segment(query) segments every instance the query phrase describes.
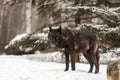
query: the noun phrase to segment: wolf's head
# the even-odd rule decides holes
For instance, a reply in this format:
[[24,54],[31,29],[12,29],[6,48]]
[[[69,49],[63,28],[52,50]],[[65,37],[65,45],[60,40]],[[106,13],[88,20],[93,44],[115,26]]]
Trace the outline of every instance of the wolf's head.
[[55,47],[59,45],[62,41],[62,37],[61,33],[62,35],[61,27],[49,27],[48,39],[51,45],[51,46]]

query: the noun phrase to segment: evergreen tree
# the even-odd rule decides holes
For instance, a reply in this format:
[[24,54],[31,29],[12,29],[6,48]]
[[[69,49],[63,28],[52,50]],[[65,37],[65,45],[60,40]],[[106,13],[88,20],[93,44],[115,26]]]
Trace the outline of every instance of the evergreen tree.
[[[97,17],[99,17],[110,26],[115,27],[115,26],[119,26],[120,22],[120,13],[119,15],[120,11],[120,7],[113,8],[103,9],[99,7],[94,7],[98,5],[93,5],[98,3],[97,2],[90,5],[84,6],[85,5],[90,3],[85,3],[84,0],[80,1],[82,0],[40,0],[38,5],[39,7],[38,9],[40,14],[47,16],[48,16],[48,18],[52,17],[53,18],[53,22],[57,24],[56,21],[59,23],[59,22],[63,23],[65,20],[65,22],[69,22],[70,17],[71,18],[75,19],[75,22],[79,24],[80,24],[80,16],[84,15],[85,14],[96,14]],[[102,5],[102,2],[101,3]]]
[[[43,27],[47,26],[46,27],[54,25],[59,25],[66,26],[66,25],[63,25],[65,23],[67,24],[67,28],[68,27],[73,27],[73,26],[77,29],[84,31],[87,31],[92,32],[98,35],[99,39],[101,43],[101,46],[102,50],[106,51],[106,49],[117,47],[120,47],[120,6],[117,4],[120,4],[120,1],[116,0],[118,1],[116,2],[110,3],[109,0],[25,0],[26,1],[31,1],[32,5],[38,4],[37,5],[38,10],[38,14],[40,14],[46,17],[50,20],[50,24],[45,24]],[[8,2],[16,3],[24,1],[24,0],[12,0]],[[101,23],[95,22],[97,21],[91,21],[95,18],[99,18]]]
[[[65,23],[70,24],[72,22],[75,24],[73,25],[77,27],[77,29],[84,30],[91,32],[95,32],[100,37],[99,40],[100,40],[102,44],[101,46],[106,49],[113,47],[120,47],[120,6],[118,6],[112,7],[111,3],[107,0],[103,1],[105,0],[87,0],[40,0],[38,6],[39,6],[38,10],[40,15],[41,14],[44,15],[48,17],[48,19],[51,19],[52,17],[52,23],[51,23],[46,26],[56,25],[60,25],[58,24]],[[100,18],[103,22],[100,24],[99,25],[92,22],[86,23],[81,22],[83,16],[86,16],[84,15],[89,15],[91,16],[90,20],[91,19],[95,17]],[[104,7],[100,6],[102,5],[106,6]],[[119,4],[120,2],[116,3]]]

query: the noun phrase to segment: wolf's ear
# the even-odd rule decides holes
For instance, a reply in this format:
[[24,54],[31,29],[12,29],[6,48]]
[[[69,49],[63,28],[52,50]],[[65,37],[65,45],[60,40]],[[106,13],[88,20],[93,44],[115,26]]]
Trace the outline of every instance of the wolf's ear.
[[62,31],[61,25],[58,30],[58,31],[61,35]]
[[49,29],[50,33],[52,30],[52,28],[50,26]]

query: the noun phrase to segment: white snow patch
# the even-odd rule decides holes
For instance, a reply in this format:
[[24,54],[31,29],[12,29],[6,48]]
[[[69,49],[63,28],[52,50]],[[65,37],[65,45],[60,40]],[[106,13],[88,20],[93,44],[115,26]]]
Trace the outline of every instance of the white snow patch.
[[23,56],[30,60],[38,61],[43,62],[62,62],[63,64],[64,60],[65,62],[63,54],[59,52],[46,53],[42,53],[38,51],[36,51],[35,54],[31,55],[27,55]]
[[107,53],[101,54],[100,55],[100,62],[102,63],[106,63],[111,61],[120,60],[120,48],[116,48],[114,49],[109,50],[111,51],[107,51]]
[[80,28],[86,28],[86,26],[89,26],[99,30],[103,30],[109,27],[106,25],[100,25],[94,24],[90,23],[92,24],[88,23],[90,24],[86,23],[82,23],[84,24],[79,24],[77,28],[75,29],[80,30]]
[[106,65],[100,65],[100,72],[98,74],[90,73],[86,72],[89,70],[89,65],[87,64],[83,64],[77,63],[76,65],[76,69],[77,67],[76,71],[71,71],[71,67],[69,71],[65,72],[64,71],[65,64],[60,63],[48,62],[44,62],[34,61],[30,60],[23,56],[10,56],[2,55],[4,56],[0,56],[0,80],[9,80],[7,79],[12,80],[86,80],[84,79],[92,80],[106,80]]
[[25,52],[28,52],[32,50],[34,48],[30,47],[28,48],[27,49],[26,47]]
[[22,33],[24,34],[20,34],[18,35],[9,42],[14,43],[16,41],[20,41],[23,37],[27,37],[29,35],[26,33]]
[[18,35],[9,42],[9,44],[5,46],[5,50],[6,49],[11,45],[12,45],[16,42],[22,40],[22,39],[27,37],[29,35],[26,33],[22,33],[24,34],[20,34]]
[[[48,36],[47,38],[48,34],[46,33],[42,33],[32,34],[22,33],[24,34],[20,34],[18,35],[10,41],[8,45],[5,46],[5,49],[9,48],[10,46],[14,44],[18,41],[18,42],[24,39],[25,39],[30,36],[30,40],[31,39],[39,38],[43,40],[40,40],[40,41],[45,40],[47,44],[47,42]],[[22,47],[20,47],[20,50],[22,50]],[[39,41],[36,41],[36,43],[39,42]],[[42,43],[42,42],[41,41],[41,43]]]
[[59,29],[61,27],[59,26],[52,26],[51,28],[55,30],[55,29]]
[[34,34],[30,37],[33,38],[39,38],[47,40],[47,38],[48,34],[46,33],[36,33],[38,34]]

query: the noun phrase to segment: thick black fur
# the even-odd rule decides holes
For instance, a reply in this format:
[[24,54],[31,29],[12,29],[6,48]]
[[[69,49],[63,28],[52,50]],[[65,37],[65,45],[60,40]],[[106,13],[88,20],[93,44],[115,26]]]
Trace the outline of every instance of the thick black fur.
[[94,34],[85,32],[82,32],[77,30],[63,29],[60,27],[57,29],[52,29],[50,26],[50,31],[48,35],[48,40],[49,38],[50,44],[54,47],[55,47],[59,48],[64,49],[65,59],[66,66],[65,70],[66,72],[69,68],[69,56],[71,56],[71,64],[72,70],[75,70],[75,54],[79,53],[83,53],[84,57],[87,59],[90,64],[90,67],[89,72],[91,73],[93,70],[94,64],[95,66],[95,73],[98,73],[99,71],[99,58],[98,47],[99,49],[98,45],[99,47],[98,43],[97,38]]

